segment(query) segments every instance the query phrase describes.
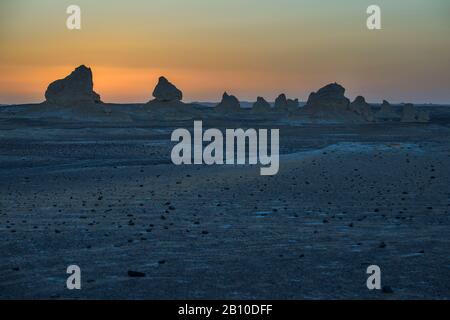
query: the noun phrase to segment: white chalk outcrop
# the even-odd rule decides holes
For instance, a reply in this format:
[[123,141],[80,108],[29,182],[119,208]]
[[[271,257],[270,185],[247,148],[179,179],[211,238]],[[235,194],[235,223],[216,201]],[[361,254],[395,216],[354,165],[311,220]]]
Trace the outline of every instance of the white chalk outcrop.
[[321,109],[333,109],[344,110],[348,109],[350,103],[349,99],[345,97],[345,88],[340,85],[336,83],[332,83],[327,85],[316,92],[311,93],[308,99],[306,107],[308,108]]
[[216,111],[223,112],[240,112],[241,110],[240,103],[238,99],[234,96],[232,95],[228,95],[228,93],[224,91],[221,102],[216,106]]
[[374,121],[374,114],[371,106],[368,104],[363,96],[357,96],[353,102],[349,105],[350,110],[357,114],[363,118],[367,121],[370,122]]
[[274,110],[277,111],[288,112],[297,110],[298,107],[299,109],[299,103],[298,99],[292,100],[294,99],[287,99],[286,95],[284,94],[280,94],[275,100],[274,106]]
[[401,116],[397,111],[387,100],[383,100],[383,102],[381,106],[379,111],[375,114],[376,121],[381,122],[389,122],[400,121]]
[[271,105],[262,97],[257,97],[257,101],[253,104],[252,111],[258,113],[263,113],[270,112],[271,110]]
[[45,93],[46,102],[56,105],[63,106],[71,106],[83,104],[84,105],[101,103],[100,97],[93,89],[93,78],[91,69],[83,65],[81,65],[75,69],[72,73],[63,79],[57,80],[51,83],[48,87]]
[[170,82],[164,77],[160,77],[158,83],[155,88],[153,92],[153,96],[157,101],[162,102],[166,102],[181,101],[183,97],[181,90],[180,90],[174,85]]
[[429,122],[430,118],[429,113],[423,110],[417,110],[417,109],[413,104],[409,103],[408,104],[404,104],[402,108],[402,112],[401,121],[405,123],[420,122]]

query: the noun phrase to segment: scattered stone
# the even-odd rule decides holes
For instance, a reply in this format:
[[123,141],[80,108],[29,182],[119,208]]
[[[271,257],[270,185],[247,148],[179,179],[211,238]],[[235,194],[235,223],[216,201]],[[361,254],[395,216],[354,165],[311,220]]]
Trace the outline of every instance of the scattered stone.
[[142,272],[134,271],[129,270],[128,272],[128,276],[131,277],[146,277],[146,274]]

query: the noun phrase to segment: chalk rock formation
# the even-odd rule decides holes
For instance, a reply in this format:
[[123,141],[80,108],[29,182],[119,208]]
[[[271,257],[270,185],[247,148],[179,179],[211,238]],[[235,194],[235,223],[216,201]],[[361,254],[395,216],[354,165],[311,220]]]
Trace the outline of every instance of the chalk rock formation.
[[100,97],[97,93],[93,91],[93,86],[92,73],[91,69],[83,65],[81,65],[74,70],[70,75],[63,79],[57,80],[51,83],[48,87],[45,93],[46,102],[61,106],[65,106],[85,104],[101,103]]
[[407,103],[409,104],[404,104],[402,108],[402,112],[401,121],[404,122],[408,123],[415,122],[429,122],[430,118],[428,112],[424,111],[420,111],[415,108],[413,104]]
[[390,122],[395,121],[399,121],[401,117],[396,111],[394,107],[387,101],[383,99],[383,102],[379,111],[375,114],[377,121],[381,121],[381,122],[385,121]]
[[372,109],[372,107],[366,102],[365,98],[361,96],[357,96],[354,101],[350,104],[350,110],[364,118],[365,120],[370,122],[374,121],[374,115]]
[[307,104],[307,108],[319,108],[324,109],[336,108],[344,110],[348,108],[350,103],[349,99],[344,96],[345,92],[345,88],[340,85],[336,83],[332,83],[327,85],[316,92],[311,93],[308,99]]
[[403,105],[402,112],[401,122],[416,122],[416,118],[417,116],[416,111],[413,104],[408,103],[408,104]]
[[417,114],[417,122],[420,122],[425,123],[430,121],[430,115],[428,111],[418,111]]
[[286,96],[285,94],[281,94],[275,99],[274,108],[277,110],[287,110],[287,105],[288,105]]
[[285,94],[280,94],[276,99],[275,101],[274,108],[276,111],[294,111],[299,107],[299,103],[298,99],[292,100],[294,99],[287,99]]
[[295,111],[298,107],[299,109],[299,102],[298,98],[294,99],[287,99],[287,104],[288,110],[293,111]]
[[262,97],[258,97],[256,102],[253,104],[252,111],[254,112],[261,113],[270,112],[271,110],[271,105]]
[[228,95],[225,91],[222,98],[222,101],[216,106],[216,110],[218,111],[233,112],[237,112],[241,111],[240,103],[238,99],[234,96],[232,95]]
[[153,92],[153,95],[157,101],[162,102],[182,101],[182,93],[176,86],[171,83],[164,77],[160,77],[158,83],[155,88]]

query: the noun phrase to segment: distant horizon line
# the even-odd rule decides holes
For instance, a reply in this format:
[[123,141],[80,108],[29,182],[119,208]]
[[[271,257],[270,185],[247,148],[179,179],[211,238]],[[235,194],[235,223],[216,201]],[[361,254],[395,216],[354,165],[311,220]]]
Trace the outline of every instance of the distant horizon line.
[[[450,106],[450,102],[446,103],[422,102],[410,102],[412,101],[406,102],[407,101],[399,102],[393,102],[386,99],[380,99],[380,102],[375,102],[365,101],[369,104],[374,105],[381,105],[384,100],[388,101],[391,105],[401,105],[410,103],[418,106],[422,105],[437,106]],[[34,101],[32,102],[6,103],[0,102],[0,106],[11,106],[34,105],[38,105],[46,102],[45,99],[43,101],[37,102]],[[128,105],[142,104],[146,104],[154,99],[150,99],[150,100],[142,102],[114,102],[110,101],[108,102],[102,101],[101,105],[102,104]],[[187,101],[182,100],[181,102],[188,104],[219,104],[220,100],[216,101],[198,100],[190,100],[192,101],[186,100]],[[245,100],[240,100],[238,99],[240,103],[252,104],[257,101]],[[299,100],[301,107],[307,104],[307,101]],[[274,101],[266,100],[268,103],[273,104],[276,102]]]

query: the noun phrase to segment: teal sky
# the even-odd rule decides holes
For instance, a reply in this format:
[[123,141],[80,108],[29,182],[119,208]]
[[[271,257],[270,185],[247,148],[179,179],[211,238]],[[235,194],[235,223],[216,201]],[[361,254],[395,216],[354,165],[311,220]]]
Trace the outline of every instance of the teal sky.
[[[83,63],[93,68],[95,88],[106,102],[142,102],[150,99],[153,87],[159,75],[165,75],[182,89],[187,100],[218,100],[225,89],[243,100],[255,100],[259,94],[272,101],[281,91],[305,101],[311,92],[328,83],[336,81],[344,85],[350,98],[362,94],[370,101],[376,102],[385,99],[395,102],[421,102],[450,103],[450,1],[446,0],[339,0],[130,0],[126,1],[58,0],[2,0],[0,4],[0,103],[13,103],[41,101],[48,82],[65,76],[75,67]],[[66,9],[69,4],[78,4],[82,11],[82,31],[68,31],[65,25]],[[382,30],[370,31],[366,28],[366,8],[373,3],[382,8]]]

